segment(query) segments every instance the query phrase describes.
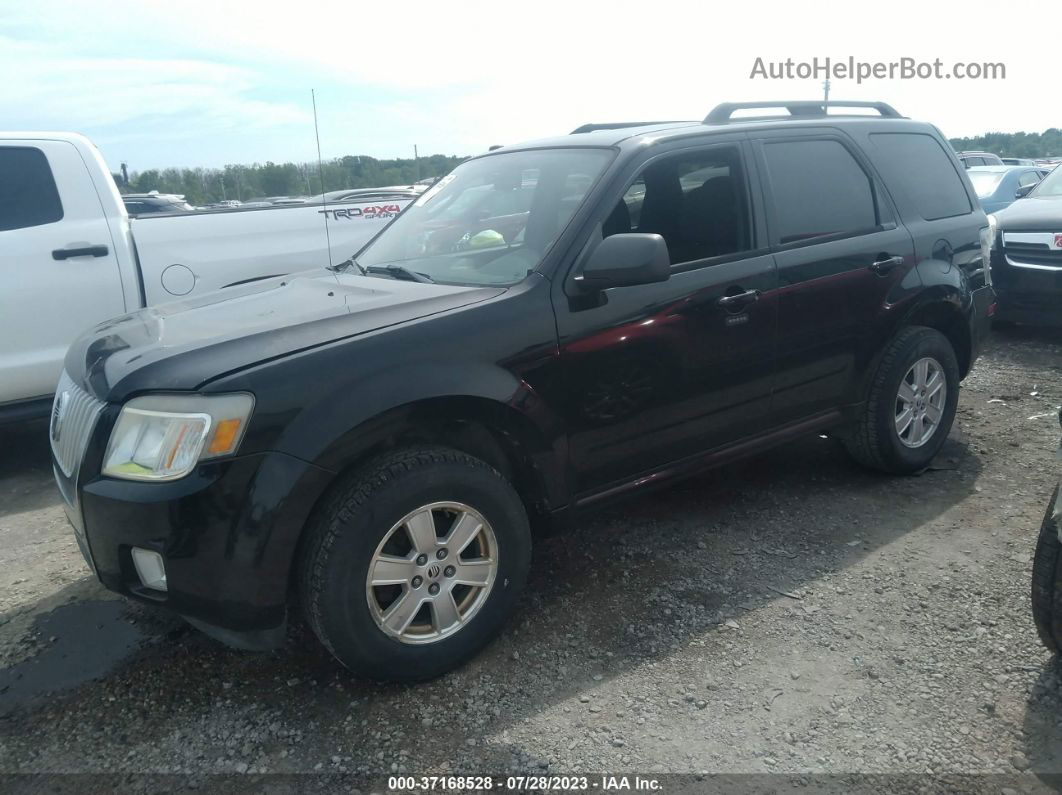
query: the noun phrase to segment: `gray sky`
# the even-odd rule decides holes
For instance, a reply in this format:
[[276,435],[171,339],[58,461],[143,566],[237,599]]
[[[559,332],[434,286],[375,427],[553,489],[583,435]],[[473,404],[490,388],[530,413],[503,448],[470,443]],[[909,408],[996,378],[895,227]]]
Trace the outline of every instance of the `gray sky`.
[[1062,124],[1051,79],[1059,76],[1057,48],[1051,45],[1057,6],[1043,2],[941,4],[855,0],[845,3],[751,1],[746,3],[501,0],[490,2],[272,2],[115,0],[38,4],[0,0],[0,107],[6,128],[76,130],[91,136],[113,167],[124,159],[135,169],[171,165],[216,166],[231,162],[311,160],[316,157],[309,89],[317,89],[323,155],[411,156],[414,143],[422,153],[473,154],[489,146],[564,132],[587,121],[702,118],[717,101],[821,97],[821,79],[766,80],[749,77],[757,57],[770,61],[825,59],[874,62],[942,60],[945,72],[955,63],[1003,63],[1006,79],[833,80],[832,98],[887,100],[905,115],[934,122],[950,137],[992,131],[1039,131]]

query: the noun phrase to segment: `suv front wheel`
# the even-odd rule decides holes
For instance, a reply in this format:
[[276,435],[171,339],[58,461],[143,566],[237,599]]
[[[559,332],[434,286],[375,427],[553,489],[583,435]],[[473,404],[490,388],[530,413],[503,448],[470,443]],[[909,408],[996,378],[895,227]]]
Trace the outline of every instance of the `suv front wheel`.
[[850,455],[865,466],[896,474],[910,474],[928,466],[945,441],[955,417],[959,388],[959,370],[955,352],[947,338],[936,329],[912,325],[904,329],[893,339],[879,360],[861,416],[856,426],[843,440]]
[[519,496],[501,474],[482,461],[453,449],[430,447],[400,451],[381,458],[356,473],[341,486],[314,522],[302,562],[302,602],[310,624],[321,641],[346,667],[376,679],[411,681],[433,678],[461,664],[487,643],[501,628],[523,586],[529,566],[531,546],[528,519]]

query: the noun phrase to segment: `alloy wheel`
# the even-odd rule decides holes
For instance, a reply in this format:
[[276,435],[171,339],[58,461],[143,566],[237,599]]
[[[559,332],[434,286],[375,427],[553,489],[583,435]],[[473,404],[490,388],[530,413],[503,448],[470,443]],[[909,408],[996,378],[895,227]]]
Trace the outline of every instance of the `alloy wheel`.
[[944,371],[940,363],[932,357],[925,357],[914,362],[900,382],[895,403],[895,427],[900,442],[908,448],[917,448],[923,446],[933,437],[943,418],[947,396],[947,385]]
[[406,515],[387,532],[373,555],[366,579],[366,595],[370,611],[378,627],[386,634],[404,643],[419,644],[435,642],[453,635],[471,620],[487,600],[498,572],[498,550],[495,535],[489,523],[470,506],[457,502],[437,502],[420,507]]

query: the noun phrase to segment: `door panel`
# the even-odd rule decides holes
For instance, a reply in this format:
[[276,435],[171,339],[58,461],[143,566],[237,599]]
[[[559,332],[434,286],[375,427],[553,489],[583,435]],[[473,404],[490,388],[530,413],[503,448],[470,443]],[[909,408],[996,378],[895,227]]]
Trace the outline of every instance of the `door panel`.
[[[675,274],[665,283],[607,290],[604,305],[575,312],[567,305],[557,308],[563,388],[571,460],[578,479],[578,491],[584,492],[762,430],[768,414],[773,371],[777,296],[774,262],[768,254]],[[724,295],[759,290],[759,298],[746,307],[727,309],[717,303]]]
[[586,494],[763,430],[769,417],[777,312],[777,279],[773,258],[763,245],[762,204],[743,138],[702,147],[686,143],[630,166],[623,195],[604,203],[597,236],[632,232],[658,234],[665,238],[673,264],[668,282],[610,289],[589,297],[569,283],[553,292],[559,339],[560,390],[577,493]]
[[[0,373],[0,403],[51,394],[56,386],[67,347],[82,331],[100,321],[124,312],[126,308],[120,275],[107,222],[84,161],[71,143],[60,141],[5,141],[0,148],[33,148],[44,152],[62,203],[62,219],[49,223],[0,231],[0,274],[5,292],[0,319]],[[80,254],[63,249],[87,250]]]
[[[582,492],[725,443],[763,429],[768,413],[773,368],[777,298],[774,264],[770,254],[676,274],[666,283],[607,290],[607,304],[575,313],[565,306],[558,310],[561,363],[564,375],[570,454]],[[760,298],[747,307],[729,310],[719,305],[719,298],[748,290],[761,290]]]
[[777,373],[773,389],[772,424],[782,425],[850,402],[856,382],[865,367],[867,349],[878,342],[875,335],[890,307],[890,296],[903,293],[897,288],[917,278],[912,238],[906,229],[897,225],[895,209],[872,168],[853,142],[837,134],[794,131],[761,135],[754,144],[763,180],[771,244],[774,248],[779,280]]
[[[780,286],[778,365],[772,408],[775,424],[785,423],[842,404],[862,365],[864,349],[871,341],[880,316],[888,304],[888,296],[910,275],[914,264],[912,240],[904,228],[899,228],[776,253]],[[874,263],[896,256],[904,260],[880,273],[872,269]]]

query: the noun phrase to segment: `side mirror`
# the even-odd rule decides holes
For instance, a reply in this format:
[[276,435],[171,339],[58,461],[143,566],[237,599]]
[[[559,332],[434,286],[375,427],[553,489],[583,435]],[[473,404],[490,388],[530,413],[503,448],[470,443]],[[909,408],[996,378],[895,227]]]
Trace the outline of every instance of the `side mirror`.
[[1038,183],[1033,183],[1033,184],[1022,186],[1018,188],[1015,194],[1015,198],[1018,199],[1026,197]]
[[583,289],[597,291],[614,287],[639,285],[666,281],[670,278],[671,266],[669,253],[664,238],[657,234],[627,233],[614,235],[604,238],[591,254],[581,274],[574,279]]

